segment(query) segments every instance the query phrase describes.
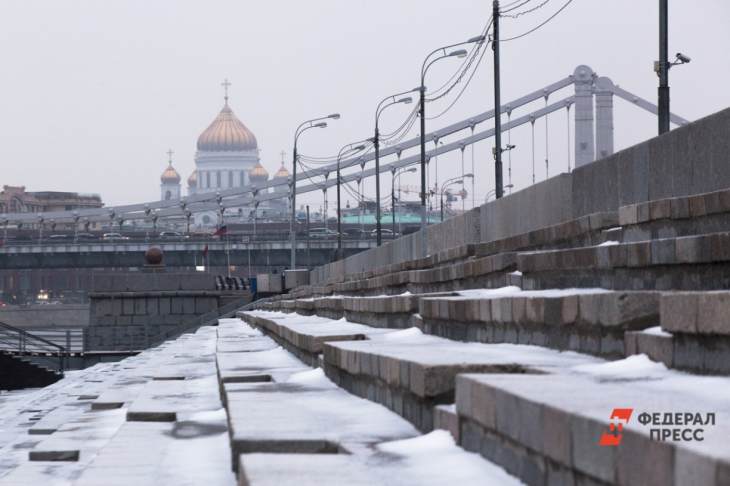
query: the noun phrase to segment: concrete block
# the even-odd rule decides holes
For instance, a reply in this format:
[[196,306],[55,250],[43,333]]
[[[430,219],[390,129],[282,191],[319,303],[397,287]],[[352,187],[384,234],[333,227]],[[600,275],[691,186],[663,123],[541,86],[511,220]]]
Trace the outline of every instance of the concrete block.
[[621,445],[616,448],[618,466],[616,479],[619,484],[633,485],[662,486],[673,484],[674,465],[674,448],[671,443],[651,440],[646,436],[632,430],[624,430]]
[[699,293],[697,301],[697,311],[698,311],[696,324],[697,332],[704,334],[711,334],[730,335],[730,292],[724,291],[716,292],[703,292]]
[[627,266],[632,267],[643,267],[651,264],[651,246],[650,242],[639,242],[635,243],[630,243],[625,245],[627,250]]
[[671,219],[685,219],[690,217],[690,211],[689,200],[684,197],[679,197],[675,198],[671,198],[670,203]]
[[651,264],[656,265],[667,265],[676,263],[675,250],[675,239],[656,239],[651,241]]
[[671,332],[693,333],[698,333],[698,294],[689,292],[685,293],[675,292],[662,294],[660,301],[660,320],[662,329]]
[[649,204],[650,220],[656,220],[667,219],[671,218],[671,199],[661,199],[659,200],[650,201]]

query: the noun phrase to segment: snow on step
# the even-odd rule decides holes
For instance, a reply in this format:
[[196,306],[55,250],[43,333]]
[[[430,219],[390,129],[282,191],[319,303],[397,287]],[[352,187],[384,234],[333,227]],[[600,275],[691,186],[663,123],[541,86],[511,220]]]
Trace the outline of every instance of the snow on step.
[[488,484],[506,486],[523,484],[502,469],[472,453],[468,453],[455,445],[452,438],[444,431],[435,431],[427,435],[414,438],[381,443],[375,446],[373,453],[365,457],[341,454],[244,454],[240,456],[241,468],[240,484],[247,486],[278,486],[284,484],[296,484],[300,486],[337,486],[345,484],[355,486],[385,485],[412,486],[438,486],[446,484],[457,484],[461,486],[475,486]]
[[561,352],[535,346],[504,344],[465,343],[422,334],[416,327],[371,338],[367,341],[331,342],[324,345],[324,367],[329,377],[337,384],[357,395],[382,404],[404,417],[423,431],[430,431],[434,425],[434,405],[453,402],[456,374],[470,372],[511,373],[560,373],[566,368],[581,364],[599,363],[603,360],[572,352]]
[[124,423],[116,435],[72,484],[76,486],[147,486],[178,485],[235,486],[235,477],[230,468],[230,451],[227,430],[225,409],[193,413],[175,423],[152,423],[130,422]]
[[127,412],[127,421],[133,421],[171,422],[178,420],[182,414],[200,411],[216,410],[221,408],[218,381],[214,374],[206,377],[187,380],[151,381],[144,386],[139,395],[131,404]]
[[321,370],[312,370],[291,376],[287,383],[226,384],[224,388],[231,429],[231,439],[234,458],[242,453],[265,452],[290,453],[305,453],[353,451],[364,445],[390,440],[416,436],[417,432],[409,423],[381,406],[354,396],[337,387],[325,378]]
[[[639,354],[620,361],[575,367],[558,378],[542,375],[467,374],[457,377],[456,408],[461,421],[462,445],[471,450],[481,450],[487,459],[494,460],[509,451],[512,459],[501,463],[513,474],[526,474],[522,478],[531,483],[539,483],[552,474],[566,482],[581,475],[599,481],[629,485],[702,485],[725,484],[730,470],[730,378],[695,376],[669,370]],[[644,413],[658,413],[662,423],[667,413],[715,414],[714,424],[701,426],[661,424],[640,424],[639,417]],[[608,432],[613,408],[632,408],[631,418],[623,426],[621,444],[615,447],[600,447],[598,443],[603,433]],[[702,441],[657,440],[650,438],[650,429],[703,428]]]
[[251,313],[243,313],[244,319],[260,327],[277,338],[307,364],[316,366],[318,357],[322,353],[323,343],[335,341],[346,341],[367,339],[375,335],[392,332],[390,329],[375,328],[360,324],[349,322],[345,319],[334,320],[316,316],[304,316],[288,313],[259,311]]
[[108,410],[106,411],[96,411],[83,413],[75,419],[65,423],[54,433],[34,447],[29,453],[29,461],[71,461],[85,464],[99,449],[103,447],[118,430],[125,419],[125,412],[121,410]]
[[247,352],[249,351],[218,353],[217,357],[218,373],[222,383],[232,383],[250,381],[252,377],[268,375],[276,381],[281,381],[293,373],[308,369],[305,365],[291,354],[282,348],[278,346],[271,350]]

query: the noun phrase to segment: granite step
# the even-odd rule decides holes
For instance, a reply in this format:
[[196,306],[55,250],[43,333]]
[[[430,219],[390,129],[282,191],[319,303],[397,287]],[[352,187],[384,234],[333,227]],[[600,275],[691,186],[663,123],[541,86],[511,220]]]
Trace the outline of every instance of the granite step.
[[659,199],[625,206],[619,208],[619,222],[623,229],[623,241],[640,241],[726,231],[730,231],[730,190],[725,189],[706,193],[693,195]]
[[730,398],[727,378],[695,376],[668,370],[661,364],[653,362],[644,356],[633,356],[624,360],[576,367],[559,377],[533,374],[465,374],[457,377],[456,400],[461,445],[500,465],[529,485],[566,484],[611,484],[651,486],[656,485],[726,485],[730,479],[730,448],[727,439],[730,429]]
[[454,340],[475,342],[527,344],[591,354],[607,358],[623,358],[626,354],[624,339],[625,332],[656,326],[659,322],[660,293],[651,291],[619,292],[602,289],[570,289],[531,291],[523,291],[516,287],[506,287],[501,289],[487,289],[461,292],[459,296],[424,297],[418,300],[421,329],[425,332]]
[[[319,360],[325,342],[338,341],[364,340],[375,334],[391,331],[387,329],[378,329],[360,324],[348,322],[344,319],[338,320],[316,316],[307,317],[296,314],[289,314],[283,315],[277,312],[257,311],[241,313],[242,320],[255,327],[260,328],[305,363],[311,366],[318,366]],[[322,299],[328,301],[333,299]]]
[[453,403],[454,398],[455,377],[459,374],[471,372],[560,374],[563,369],[582,364],[603,362],[597,358],[576,353],[565,353],[533,346],[501,344],[464,343],[422,334],[414,328],[389,334],[366,341],[332,342],[324,345],[323,366],[326,374],[333,382],[352,393],[384,405],[408,420],[425,433],[434,428],[434,405]]
[[559,250],[520,253],[517,258],[517,267],[523,274],[523,288],[530,290],[575,287],[599,287],[617,290],[704,290],[723,289],[730,286],[730,232],[723,232],[664,239]]
[[636,354],[644,353],[670,367],[705,374],[730,374],[730,291],[673,292],[663,293],[661,299],[660,322],[662,326],[643,333],[632,333],[627,335],[627,349]]

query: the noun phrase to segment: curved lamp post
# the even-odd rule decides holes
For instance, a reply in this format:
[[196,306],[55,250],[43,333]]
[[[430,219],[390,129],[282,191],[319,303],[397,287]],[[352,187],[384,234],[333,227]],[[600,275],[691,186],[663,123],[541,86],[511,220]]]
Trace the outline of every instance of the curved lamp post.
[[[454,57],[462,58],[467,55],[467,51],[463,49],[447,52],[450,49],[456,47],[473,43],[482,43],[485,39],[484,35],[480,35],[463,42],[441,47],[432,51],[425,59],[422,65],[419,90],[420,92],[420,108],[419,112],[420,120],[421,176],[421,230],[422,248],[423,256],[425,256],[426,248],[425,232],[426,222],[426,151],[425,128],[425,96],[426,92],[425,77],[428,70],[434,63],[442,59]],[[432,59],[432,55],[442,52],[442,54]]]
[[379,147],[380,145],[379,122],[380,116],[385,109],[396,104],[409,104],[413,101],[411,96],[398,98],[412,92],[419,91],[420,86],[411,90],[388,96],[379,103],[376,109],[375,118],[375,131],[373,140],[375,149],[375,171],[376,193],[376,243],[379,247],[382,242],[382,236],[380,194]]
[[446,180],[441,187],[440,192],[440,219],[443,223],[444,219],[444,199],[443,201],[444,194],[447,188],[452,185],[461,184],[463,185],[465,179],[469,178],[473,178],[473,174],[469,173],[462,176],[456,177]]
[[342,259],[342,240],[341,217],[341,178],[340,165],[342,157],[346,154],[356,153],[365,149],[365,146],[363,142],[355,142],[346,145],[341,148],[338,154],[337,159],[336,181],[337,191],[336,195],[337,197],[337,253],[338,259]]
[[395,212],[396,214],[395,200],[396,202],[394,189],[395,185],[395,180],[405,173],[413,173],[417,171],[417,167],[413,167],[409,168],[403,168],[396,172],[396,168],[392,169],[392,178],[391,180],[392,184],[391,191],[392,213],[392,230],[393,238],[395,238],[396,230],[396,219]]
[[325,116],[308,120],[300,124],[295,131],[293,150],[293,166],[291,184],[290,190],[291,194],[291,219],[290,226],[291,248],[291,257],[290,261],[292,270],[296,269],[296,176],[298,156],[297,148],[297,144],[299,136],[306,131],[312,128],[325,128],[328,124],[323,120],[331,119],[336,120],[340,118],[340,114],[336,113]]

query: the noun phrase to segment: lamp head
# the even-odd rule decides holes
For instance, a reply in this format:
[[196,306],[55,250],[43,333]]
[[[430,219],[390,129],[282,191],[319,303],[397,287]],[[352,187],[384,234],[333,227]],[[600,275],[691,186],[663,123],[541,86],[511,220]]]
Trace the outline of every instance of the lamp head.
[[336,120],[340,119],[341,115],[339,113],[335,113],[327,116],[328,119],[332,119]]
[[484,35],[480,35],[471,38],[467,40],[467,43],[480,43],[484,41],[485,40],[485,36]]
[[448,57],[455,57],[462,58],[466,57],[467,53],[468,52],[464,49],[458,49],[460,50],[453,51],[448,54]]
[[409,97],[402,98],[397,101],[397,103],[409,104],[412,103],[413,99],[409,95]]
[[474,177],[473,173],[468,173],[463,175],[463,178],[472,178]]
[[312,126],[319,128],[323,128],[327,127],[327,123],[325,122],[320,122],[315,124]]

